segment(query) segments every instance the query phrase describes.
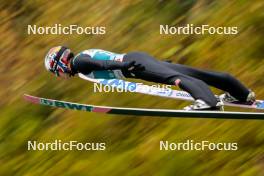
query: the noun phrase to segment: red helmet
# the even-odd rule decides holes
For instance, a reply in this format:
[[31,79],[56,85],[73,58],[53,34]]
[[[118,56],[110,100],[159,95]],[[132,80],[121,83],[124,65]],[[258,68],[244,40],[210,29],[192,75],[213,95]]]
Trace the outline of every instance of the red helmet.
[[45,57],[45,66],[47,70],[52,72],[53,73],[57,76],[61,76],[63,74],[70,76],[72,75],[71,72],[70,68],[68,66],[69,63],[71,58],[74,56],[70,49],[66,47],[62,46],[59,46],[51,48]]

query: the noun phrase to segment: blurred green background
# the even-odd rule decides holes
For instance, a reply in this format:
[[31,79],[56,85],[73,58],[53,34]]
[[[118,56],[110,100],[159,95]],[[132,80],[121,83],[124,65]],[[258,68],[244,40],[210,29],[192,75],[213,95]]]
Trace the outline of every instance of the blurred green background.
[[[264,121],[233,120],[162,118],[105,115],[60,109],[29,104],[22,99],[24,92],[37,96],[68,101],[100,105],[153,108],[181,108],[186,102],[177,101],[137,94],[125,93],[93,93],[92,84],[78,78],[63,80],[55,77],[46,71],[44,67],[43,59],[50,46],[65,45],[71,48],[76,53],[88,48],[99,48],[119,53],[123,53],[131,51],[145,51],[159,59],[170,59],[177,63],[185,64],[201,68],[227,72],[231,73],[256,92],[259,99],[264,98],[263,80],[264,72],[264,43],[263,39],[264,33],[264,0],[219,0],[215,1],[207,0],[104,0],[51,1],[43,0],[15,0],[11,1],[1,0],[0,39],[1,60],[0,65],[0,79],[1,83],[0,92],[0,175],[46,175],[93,175],[159,175],[264,175]],[[208,24],[214,26],[238,26],[239,35],[159,35],[159,24],[167,24],[173,26],[177,26],[188,23],[197,25]],[[63,141],[76,140],[80,142],[107,142],[107,151],[27,151],[27,140],[35,140],[42,142],[53,142],[56,138]],[[208,140],[212,142],[238,142],[239,151],[159,151],[159,140],[167,140],[174,142],[183,142],[188,139],[197,141]],[[52,26],[57,23],[64,25],[76,24],[80,26],[107,26],[107,35],[27,35],[27,25]]]

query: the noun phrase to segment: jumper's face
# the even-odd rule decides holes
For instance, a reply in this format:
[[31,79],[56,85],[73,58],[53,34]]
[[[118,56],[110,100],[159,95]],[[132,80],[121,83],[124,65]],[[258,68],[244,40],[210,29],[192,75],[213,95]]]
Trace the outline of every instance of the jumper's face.
[[62,72],[58,72],[58,77],[60,77],[66,79],[70,78],[71,77],[70,74]]

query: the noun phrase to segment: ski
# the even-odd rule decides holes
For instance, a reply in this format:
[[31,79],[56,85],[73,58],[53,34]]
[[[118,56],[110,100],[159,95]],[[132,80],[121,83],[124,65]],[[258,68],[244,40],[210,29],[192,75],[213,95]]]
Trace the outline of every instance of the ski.
[[78,110],[99,113],[113,114],[120,115],[124,115],[147,116],[155,116],[164,117],[187,118],[204,118],[227,119],[253,119],[264,120],[264,113],[248,112],[239,112],[217,111],[186,111],[182,110],[162,109],[155,109],[133,108],[114,107],[104,106],[99,106],[83,104],[75,103],[44,98],[24,94],[25,100],[32,103],[55,107],[68,109],[73,110]]
[[[156,87],[151,87],[151,86],[139,83],[132,82],[126,81],[119,79],[96,79],[90,78],[87,76],[83,74],[79,73],[79,77],[85,80],[87,80],[91,82],[101,84],[105,86],[110,86],[114,88],[125,90],[132,92],[140,93],[154,96],[158,96],[162,97],[178,99],[181,100],[194,101],[194,100],[190,94],[184,91],[175,90],[168,88],[164,89]],[[264,110],[264,101],[262,100],[256,100],[252,105],[240,104],[230,103],[224,102],[224,106],[229,106],[245,108],[262,109]]]

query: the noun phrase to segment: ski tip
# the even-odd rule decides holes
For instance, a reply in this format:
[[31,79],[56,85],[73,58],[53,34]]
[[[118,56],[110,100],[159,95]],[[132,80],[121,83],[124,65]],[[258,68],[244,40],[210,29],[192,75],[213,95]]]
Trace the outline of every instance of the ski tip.
[[23,96],[24,100],[28,101],[35,104],[39,104],[40,102],[40,98],[29,95],[28,94],[24,94]]

